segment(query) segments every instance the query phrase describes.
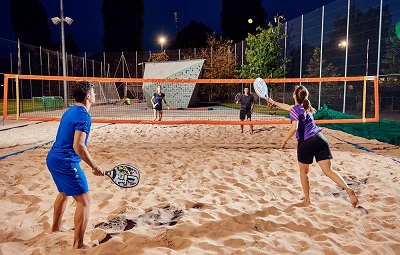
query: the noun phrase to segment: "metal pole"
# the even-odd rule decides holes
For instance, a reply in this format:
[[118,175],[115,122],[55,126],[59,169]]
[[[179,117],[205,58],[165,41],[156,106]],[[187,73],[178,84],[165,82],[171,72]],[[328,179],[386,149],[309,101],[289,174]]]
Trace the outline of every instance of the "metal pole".
[[[32,74],[31,69],[31,63],[30,52],[28,52],[28,60],[29,72],[30,76]],[[32,80],[30,80],[30,91],[32,102],[33,105],[33,97],[32,84]]]
[[[63,0],[60,0],[60,8],[61,28],[61,32],[62,52],[62,62],[63,76],[65,77],[67,76],[66,71],[66,61],[65,44],[64,25],[64,17],[63,4]],[[67,85],[67,81],[63,79],[64,102],[64,105],[67,109],[68,105],[68,98]]]
[[74,76],[74,65],[73,56],[71,53],[70,57],[71,55],[70,61],[71,59],[70,63],[71,61],[71,75]]
[[[244,60],[244,40],[242,40],[241,49],[241,69],[243,68]],[[242,82],[241,87],[242,85],[241,93],[243,93],[244,88],[244,84]]]
[[[287,22],[285,22],[285,33],[286,37],[285,35],[284,46],[284,57],[286,60],[287,56]],[[285,103],[286,86],[286,83],[284,83],[283,92],[283,101],[281,102]],[[284,72],[286,76],[286,62],[284,66]]]
[[303,46],[303,23],[304,15],[302,15],[301,18],[301,34],[300,38],[301,40],[300,44],[301,42],[300,49],[300,65],[299,70],[300,68],[300,73],[299,77],[302,78],[302,62]]
[[[347,77],[347,72],[348,54],[349,36],[349,31],[350,13],[350,0],[348,0],[348,7],[347,20],[347,24],[346,41],[346,48],[345,65],[345,77]],[[346,93],[347,81],[344,81],[343,99],[343,113],[345,113],[346,101]]]
[[[42,68],[43,64],[42,59],[42,50],[41,45],[39,49],[40,49],[40,74],[43,75],[43,71]],[[42,98],[44,95],[43,80],[41,80],[42,88]]]
[[[13,63],[12,56],[12,52],[10,52],[10,66],[11,64],[10,69],[11,73],[13,73]],[[12,95],[12,99],[14,99],[14,79],[12,79],[11,82]],[[4,97],[7,96],[9,95],[4,95]]]
[[383,0],[381,0],[380,3],[380,12],[379,29],[378,46],[378,48],[377,53],[378,51],[377,60],[377,70],[376,74],[379,78],[380,70],[380,61],[381,45],[382,27],[382,22],[383,4]]
[[237,47],[235,42],[234,46],[234,50],[235,62],[235,66],[236,68],[237,60]]
[[366,57],[366,76],[368,76],[368,72],[369,58],[369,38],[367,41]]
[[[50,67],[50,60],[49,51],[47,51],[47,56],[48,64],[47,62],[48,68],[48,73],[49,77],[51,75],[50,72],[51,74]],[[49,79],[48,84],[48,91],[49,89],[48,93],[50,97],[51,95],[51,82]]]
[[108,77],[106,75],[106,57],[105,52],[103,52],[103,56],[104,66],[104,77]]
[[135,51],[135,70],[136,74],[135,77],[138,78],[138,67],[137,69],[138,63],[138,53],[139,52]]
[[[320,79],[322,76],[322,71],[323,53],[323,44],[324,26],[324,6],[322,7],[322,11],[321,32],[321,36],[320,53]],[[318,111],[321,107],[321,80],[319,83],[318,104]]]
[[[20,45],[20,41],[18,37],[18,74],[21,74],[21,60]],[[19,82],[21,87],[20,89],[21,93],[20,91],[20,98],[18,99],[22,99],[17,103],[22,103],[20,108],[17,109],[19,109],[23,111],[23,94],[22,81]],[[20,112],[18,110],[18,113],[17,117],[19,117]],[[17,106],[19,107],[19,105]]]
[[84,69],[85,77],[87,77],[87,68],[88,70],[87,65],[87,56],[85,51],[84,56],[84,66],[85,68]]
[[[59,51],[57,51],[57,76],[61,75],[60,74],[60,58]],[[60,87],[61,82],[59,80],[58,82],[58,94],[60,97],[61,91],[61,85]]]

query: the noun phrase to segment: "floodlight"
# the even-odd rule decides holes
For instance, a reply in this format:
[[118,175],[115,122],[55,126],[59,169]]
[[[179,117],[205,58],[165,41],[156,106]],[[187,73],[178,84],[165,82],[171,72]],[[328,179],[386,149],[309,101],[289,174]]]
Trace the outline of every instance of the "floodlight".
[[70,25],[73,23],[73,19],[69,17],[67,17],[64,19],[67,24]]
[[52,21],[54,25],[56,25],[62,20],[58,17],[55,17],[51,18],[51,20]]

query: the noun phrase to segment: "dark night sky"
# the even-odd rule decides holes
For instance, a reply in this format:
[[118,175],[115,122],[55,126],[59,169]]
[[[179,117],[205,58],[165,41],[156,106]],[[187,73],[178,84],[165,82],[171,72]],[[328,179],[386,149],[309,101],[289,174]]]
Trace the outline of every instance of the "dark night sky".
[[[174,10],[178,10],[178,31],[189,24],[191,20],[204,23],[213,30],[215,30],[217,35],[221,35],[220,20],[220,14],[222,10],[222,1],[217,0],[145,0],[145,10],[143,40],[144,47],[148,50],[158,49],[160,47],[157,42],[158,35],[164,35],[169,42],[175,38]],[[65,25],[65,32],[70,31],[78,43],[81,52],[86,52],[90,53],[102,50],[103,25],[101,9],[102,1],[98,0],[64,0],[64,15],[73,18],[74,22],[71,26]],[[331,3],[336,0],[263,0],[263,5],[268,14],[267,23],[272,21],[274,13],[283,13],[287,21]],[[15,36],[11,27],[10,8],[10,0],[0,0],[0,38],[15,40]],[[57,0],[41,0],[47,11],[48,18],[52,34],[52,40],[55,42],[60,40],[60,25],[56,26],[51,23],[50,18],[60,15],[59,6],[60,2]]]

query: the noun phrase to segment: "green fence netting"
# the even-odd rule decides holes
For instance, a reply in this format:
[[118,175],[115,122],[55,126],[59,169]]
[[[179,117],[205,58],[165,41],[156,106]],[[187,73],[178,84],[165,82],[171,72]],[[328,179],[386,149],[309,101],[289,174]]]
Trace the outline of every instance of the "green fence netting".
[[[357,136],[369,139],[375,139],[379,141],[387,143],[398,146],[400,145],[400,123],[394,121],[384,120],[380,119],[379,122],[357,123],[335,124],[318,124],[321,126],[332,129],[336,130],[340,130],[347,133]],[[330,109],[325,105],[319,110],[318,110],[314,116],[314,119],[338,119],[336,118],[344,119],[359,118],[359,116],[352,115],[335,111]]]

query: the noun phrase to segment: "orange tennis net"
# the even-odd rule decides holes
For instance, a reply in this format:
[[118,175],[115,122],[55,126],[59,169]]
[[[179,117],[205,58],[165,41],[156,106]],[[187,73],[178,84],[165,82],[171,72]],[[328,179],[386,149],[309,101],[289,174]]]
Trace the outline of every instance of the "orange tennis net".
[[[275,107],[268,106],[265,100],[258,97],[253,88],[253,79],[183,79],[117,78],[75,77],[45,76],[4,74],[4,97],[2,105],[3,119],[54,121],[59,120],[68,107],[75,103],[70,92],[70,86],[77,81],[88,81],[93,83],[96,95],[96,103],[91,107],[90,112],[94,122],[111,123],[174,124],[206,124],[225,125],[252,124],[257,125],[290,123],[287,112]],[[293,94],[295,86],[301,84],[307,87],[310,93],[309,98],[313,107],[317,109],[316,123],[342,123],[375,122],[379,120],[378,85],[378,78],[374,76],[363,77],[298,78],[265,79],[272,98],[276,101],[283,102],[290,105],[294,105]],[[243,122],[239,120],[240,105],[235,103],[235,96],[242,93],[244,87],[249,87],[255,103],[252,120]],[[155,90],[160,84],[169,108],[163,105],[163,117],[161,121],[154,120],[154,110],[150,101]]]

